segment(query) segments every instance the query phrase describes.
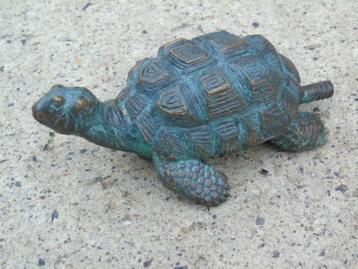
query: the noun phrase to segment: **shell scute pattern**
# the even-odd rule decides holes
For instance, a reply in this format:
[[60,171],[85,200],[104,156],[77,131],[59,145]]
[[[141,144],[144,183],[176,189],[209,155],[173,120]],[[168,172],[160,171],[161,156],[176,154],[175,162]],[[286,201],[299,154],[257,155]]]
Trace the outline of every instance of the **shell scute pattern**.
[[[153,59],[146,59],[131,71],[128,84],[134,87],[127,101],[126,107],[129,113],[135,117],[139,129],[146,141],[154,144],[163,143],[158,130],[162,128],[165,134],[179,132],[184,129],[191,144],[186,146],[187,150],[201,156],[211,156],[262,143],[277,134],[278,130],[287,125],[296,112],[298,104],[298,96],[291,93],[291,85],[287,86],[286,80],[290,77],[285,77],[282,60],[270,42],[258,35],[243,37],[236,36],[223,31],[207,34],[190,40],[182,39],[166,44],[159,49],[157,57]],[[170,145],[181,145],[179,136],[164,136],[170,140]],[[295,77],[294,66],[287,66],[291,71],[292,81]],[[287,118],[285,114],[292,115]],[[178,151],[178,155],[183,154]]]
[[216,148],[214,132],[211,129],[210,125],[202,125],[200,126],[194,127],[189,129],[188,131],[189,135],[191,141],[194,146],[195,155],[200,157],[204,159],[211,156],[215,155],[215,150]]
[[167,121],[167,125],[174,126],[180,125],[181,126],[190,126],[200,124],[202,123],[203,117],[205,117],[205,112],[203,109],[204,100],[198,98],[195,94],[196,91],[194,91],[186,85],[182,83],[172,83],[162,91],[159,96],[154,109],[158,111]]
[[243,108],[244,104],[238,92],[234,90],[229,80],[223,72],[219,69],[213,69],[203,74],[200,78],[201,87],[204,91],[206,95],[207,103],[208,117],[210,120],[239,112]]
[[158,131],[157,138],[158,143],[154,146],[154,150],[162,156],[169,160],[179,158],[185,159],[190,151],[189,146],[187,142],[186,136],[186,132],[183,130],[171,129],[164,127]]
[[161,47],[158,52],[158,56],[164,61],[173,66],[179,74],[183,74],[184,76],[202,68],[208,68],[208,66],[216,64],[216,59],[210,55],[206,49],[200,46],[192,40],[181,39],[174,42],[172,42]]
[[204,35],[194,39],[199,41],[201,43],[205,45],[208,50],[219,56],[219,60],[224,61],[228,58],[238,56],[242,56],[247,55],[245,56],[253,55],[256,53],[250,44],[242,37],[237,36],[224,31],[219,31],[221,32],[216,32]]
[[134,118],[136,118],[144,108],[150,101],[150,99],[146,96],[142,94],[138,93],[135,93],[135,94],[129,97],[125,105],[126,108],[130,115]]
[[264,54],[268,53],[269,52],[274,52],[276,51],[273,45],[264,37],[260,35],[249,35],[245,37],[246,41],[250,43],[250,45],[257,49],[260,52]]
[[148,58],[138,63],[129,73],[128,78],[128,83],[133,89],[137,89],[137,91],[143,92],[148,95],[150,95],[176,80],[176,74],[166,65],[159,59],[154,58]]

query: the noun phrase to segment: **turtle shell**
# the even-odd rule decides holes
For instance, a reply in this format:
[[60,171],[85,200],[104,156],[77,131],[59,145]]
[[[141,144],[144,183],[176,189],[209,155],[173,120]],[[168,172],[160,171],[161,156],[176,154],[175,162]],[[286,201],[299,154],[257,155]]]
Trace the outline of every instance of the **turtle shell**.
[[118,99],[117,104],[125,109],[137,126],[144,139],[158,152],[166,158],[185,158],[189,156],[204,158],[238,150],[263,142],[283,133],[297,113],[298,108],[299,76],[295,67],[287,58],[277,53],[272,44],[259,34],[241,37],[222,31],[203,35],[191,40],[182,39],[176,40],[161,47],[156,58],[145,59],[134,66],[128,74],[127,89]]

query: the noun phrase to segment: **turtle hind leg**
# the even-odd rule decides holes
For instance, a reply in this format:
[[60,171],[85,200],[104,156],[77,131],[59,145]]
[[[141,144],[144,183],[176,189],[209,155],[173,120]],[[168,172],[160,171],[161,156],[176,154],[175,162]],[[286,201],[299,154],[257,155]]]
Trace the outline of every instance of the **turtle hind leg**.
[[320,119],[318,115],[312,113],[304,112],[299,112],[297,117],[292,123],[287,133],[274,138],[271,142],[278,147],[286,151],[293,152],[297,152],[312,149],[319,146],[326,144],[328,140],[327,138],[328,132],[323,123]]
[[216,171],[213,166],[194,159],[185,160],[169,161],[162,158],[155,154],[154,155],[154,163],[158,173],[164,186],[178,194],[188,199],[193,200],[208,206],[215,206],[225,201],[229,194],[229,187],[226,181],[226,176]]

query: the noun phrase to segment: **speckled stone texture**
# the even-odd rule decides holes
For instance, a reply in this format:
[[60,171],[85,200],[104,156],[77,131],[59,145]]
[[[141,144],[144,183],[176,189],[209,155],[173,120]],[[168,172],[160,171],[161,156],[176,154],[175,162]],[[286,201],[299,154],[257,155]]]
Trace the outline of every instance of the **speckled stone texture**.
[[[0,105],[0,268],[238,268],[357,268],[358,252],[357,236],[358,158],[357,136],[358,72],[358,4],[356,0],[336,1],[78,1],[20,1],[1,0],[0,5],[0,78],[1,84]],[[281,152],[267,145],[257,147],[246,152],[211,161],[219,171],[224,171],[231,186],[231,198],[221,206],[209,209],[181,199],[161,185],[152,164],[133,155],[101,148],[82,139],[50,133],[31,118],[31,105],[54,84],[81,85],[91,89],[101,99],[113,98],[125,84],[126,75],[136,61],[155,54],[159,46],[176,37],[189,38],[220,29],[224,29],[235,34],[261,34],[268,38],[278,50],[289,57],[299,69],[304,84],[330,78],[335,86],[334,98],[302,106],[303,111],[319,112],[330,132],[328,145],[314,150],[300,153]]]

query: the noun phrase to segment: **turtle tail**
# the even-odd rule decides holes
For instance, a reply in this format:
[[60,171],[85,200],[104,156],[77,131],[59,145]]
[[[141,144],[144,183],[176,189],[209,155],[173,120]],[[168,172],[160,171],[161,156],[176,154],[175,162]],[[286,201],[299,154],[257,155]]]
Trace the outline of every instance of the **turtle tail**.
[[333,85],[330,81],[326,80],[328,81],[324,81],[311,84],[303,86],[300,87],[300,95],[299,102],[300,104],[307,103],[318,100],[322,99],[329,98],[333,95],[334,91],[334,89]]

